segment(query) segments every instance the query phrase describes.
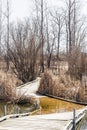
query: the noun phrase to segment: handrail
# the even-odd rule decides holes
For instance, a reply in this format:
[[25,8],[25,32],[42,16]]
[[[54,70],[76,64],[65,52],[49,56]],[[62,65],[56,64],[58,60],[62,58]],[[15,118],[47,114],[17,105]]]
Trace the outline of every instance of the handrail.
[[1,117],[0,118],[0,122],[2,122],[10,118],[15,118],[27,116],[32,115],[34,113],[39,111],[40,109],[40,108],[36,110],[35,110],[32,112],[25,113],[19,114],[14,114],[8,115]]
[[[85,115],[85,111],[87,111],[87,107],[84,107],[86,108],[82,110],[76,117],[76,125]],[[70,120],[68,124],[65,126],[64,130],[71,130],[73,127],[73,120]]]

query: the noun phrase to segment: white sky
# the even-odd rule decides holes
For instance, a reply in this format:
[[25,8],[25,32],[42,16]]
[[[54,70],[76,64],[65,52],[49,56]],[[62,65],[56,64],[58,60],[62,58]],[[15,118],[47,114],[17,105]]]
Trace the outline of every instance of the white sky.
[[[25,17],[30,16],[31,12],[33,8],[33,3],[34,5],[33,1],[35,0],[10,0],[11,4],[11,17],[12,21],[25,18]],[[49,6],[52,7],[56,7],[57,6],[58,8],[59,5],[63,5],[63,0],[47,0]],[[82,2],[83,14],[87,15],[87,0],[79,0]],[[7,1],[5,0],[1,0],[5,2]]]
[[[11,9],[13,13],[12,12],[12,17],[13,19],[18,18],[16,19],[21,19],[25,17],[30,15],[34,6],[33,3],[34,5],[34,0],[10,0],[11,2],[11,8],[13,9]],[[62,2],[58,2],[62,0],[47,0],[50,7],[56,6],[60,5],[58,4]]]
[[[32,8],[32,2],[28,2],[33,0],[11,0],[11,5],[12,15],[11,13],[12,19],[22,19],[27,16],[29,16],[30,12],[30,11]],[[29,10],[29,8],[30,8],[30,9]]]

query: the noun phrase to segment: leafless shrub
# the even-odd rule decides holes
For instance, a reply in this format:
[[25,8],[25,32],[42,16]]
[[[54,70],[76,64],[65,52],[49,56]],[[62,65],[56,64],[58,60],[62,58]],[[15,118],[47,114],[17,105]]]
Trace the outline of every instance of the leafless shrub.
[[29,29],[28,24],[20,23],[15,27],[16,28],[12,27],[11,32],[12,41],[11,42],[11,46],[9,48],[9,52],[8,56],[10,60],[13,64],[15,69],[14,68],[14,72],[20,80],[21,80],[25,83],[27,82],[35,79],[37,74],[37,70],[36,66],[37,56],[38,48],[40,48],[36,44],[34,33],[32,29],[33,28]]

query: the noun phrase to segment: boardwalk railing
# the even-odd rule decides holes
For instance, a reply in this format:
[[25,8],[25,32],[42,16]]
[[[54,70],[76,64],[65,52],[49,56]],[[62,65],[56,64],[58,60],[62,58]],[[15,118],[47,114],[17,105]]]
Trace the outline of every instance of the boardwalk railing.
[[[75,120],[76,118],[75,122],[76,124],[84,117],[87,110],[87,107],[81,111],[80,112],[77,116],[76,114]],[[73,120],[74,119],[70,120],[68,124],[66,125],[64,130],[72,130],[73,126]]]
[[[12,114],[5,115],[1,117],[0,118],[0,122],[4,121],[10,118],[15,118],[27,116],[31,115],[35,113],[37,113],[41,111],[41,107],[37,108],[39,109],[34,109],[36,108],[32,106],[29,110],[28,112],[23,113],[19,113],[17,112]],[[4,113],[6,114],[6,112]]]
[[[27,110],[25,109],[25,111],[23,112],[23,114],[20,113],[20,108],[18,106],[17,107],[16,106],[12,107],[12,109],[8,112],[8,108],[6,107],[6,105],[4,106],[4,108],[3,108],[3,112],[2,112],[4,114],[0,115],[1,117],[0,117],[0,121],[2,121],[6,119],[9,117],[10,119],[11,117],[19,117],[19,116],[24,116],[25,115],[26,116],[26,115],[29,115],[31,113],[31,111],[33,111],[36,110],[36,108],[35,105],[31,107],[27,108]],[[34,81],[28,82],[29,83],[23,84],[23,85],[17,87],[18,90],[20,90],[22,87],[25,87],[25,86],[32,84],[32,83],[39,82],[40,80],[39,76],[36,80],[33,80]],[[15,108],[16,107],[16,108]]]
[[11,105],[13,106],[9,105],[11,106],[5,105],[4,104],[3,109],[0,109],[1,110],[0,115],[0,117],[2,117],[7,115],[20,114],[24,113],[22,114],[27,113],[34,111],[35,109],[36,111],[36,106],[34,105],[23,107],[21,107],[15,104],[16,105]]
[[41,110],[39,109],[36,110],[32,112],[25,113],[21,114],[14,114],[8,115],[1,117],[0,118],[0,122],[2,122],[10,118],[15,118],[27,116],[32,115],[32,114],[37,112]]

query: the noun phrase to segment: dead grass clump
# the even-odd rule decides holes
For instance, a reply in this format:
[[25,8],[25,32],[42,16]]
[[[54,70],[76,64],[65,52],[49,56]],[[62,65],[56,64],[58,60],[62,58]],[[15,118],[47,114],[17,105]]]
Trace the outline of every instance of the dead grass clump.
[[70,79],[70,76],[66,75],[60,76],[61,77],[57,76],[56,75],[56,79],[51,73],[47,72],[45,72],[42,77],[41,79],[40,86],[38,91],[43,94],[53,95],[54,96],[61,97],[67,99],[78,101],[82,102],[81,101],[87,102],[85,98],[84,99],[84,95],[83,88],[81,86],[81,85],[80,81],[75,81]]
[[7,81],[7,78],[4,82],[3,80],[1,84],[0,82],[0,99],[4,100],[7,101],[5,100],[9,100],[13,101],[16,97],[16,88],[13,83],[13,87],[11,83],[10,85],[9,78]]
[[4,100],[8,100],[12,101],[15,100],[16,96],[16,89],[17,85],[21,84],[22,82],[16,78],[16,77],[13,73],[13,75],[9,73],[3,72],[5,71],[0,71],[0,99]]
[[11,100],[11,101],[15,100],[16,96],[16,92],[15,88],[11,87],[8,83],[9,82],[3,82],[0,87],[0,99],[7,101],[7,100]]
[[84,87],[80,87],[78,93],[77,97],[77,101],[84,102],[86,102],[87,104],[87,97],[85,97],[86,95],[85,94]]
[[21,97],[17,99],[16,103],[19,104],[34,104],[34,97],[31,97],[29,96],[24,95],[22,96]]
[[40,86],[38,91],[43,94],[49,94],[47,93],[52,94],[53,82],[51,75],[49,73],[45,72],[42,77],[41,79]]

